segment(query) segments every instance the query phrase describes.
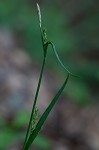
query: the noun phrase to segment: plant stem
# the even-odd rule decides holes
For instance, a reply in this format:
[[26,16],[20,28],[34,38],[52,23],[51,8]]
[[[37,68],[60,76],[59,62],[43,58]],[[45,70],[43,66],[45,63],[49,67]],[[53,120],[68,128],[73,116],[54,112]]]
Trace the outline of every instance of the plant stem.
[[39,92],[42,79],[43,72],[45,64],[46,57],[44,57],[43,61],[40,75],[37,88],[35,97],[34,102],[32,109],[32,110],[29,123],[26,135],[25,140],[23,145],[23,149],[21,150],[24,150],[24,148],[26,144],[29,134],[31,123],[34,112],[37,100]]
[[38,134],[40,130],[47,118],[49,114],[58,100],[66,85],[68,81],[69,77],[69,72],[68,75],[65,80],[61,87],[54,98],[53,99],[50,103],[41,117],[37,124],[35,129],[33,131],[29,137],[29,138],[24,148],[24,150],[28,150],[34,140]]

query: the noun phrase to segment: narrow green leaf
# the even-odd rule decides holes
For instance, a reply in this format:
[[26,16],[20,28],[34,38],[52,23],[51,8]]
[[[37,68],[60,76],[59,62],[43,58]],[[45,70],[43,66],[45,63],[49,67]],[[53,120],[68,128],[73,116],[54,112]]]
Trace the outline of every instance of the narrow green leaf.
[[57,59],[60,64],[70,75],[75,77],[79,77],[79,76],[72,73],[67,69],[60,59],[55,47],[55,46],[52,42],[48,42],[49,45],[51,45],[56,57],[57,57]]
[[66,79],[58,92],[49,105],[41,117],[37,124],[35,129],[30,136],[28,140],[24,149],[24,150],[28,150],[34,140],[38,134],[41,128],[49,114],[55,104],[58,100],[58,99],[65,87],[68,81],[69,77],[69,72],[68,75]]

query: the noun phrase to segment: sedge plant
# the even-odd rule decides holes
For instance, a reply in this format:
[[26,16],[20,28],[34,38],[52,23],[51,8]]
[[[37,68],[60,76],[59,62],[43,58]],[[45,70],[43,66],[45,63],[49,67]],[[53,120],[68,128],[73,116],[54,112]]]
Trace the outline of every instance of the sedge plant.
[[[51,111],[58,100],[64,89],[67,83],[70,76],[77,76],[73,74],[64,66],[59,57],[54,44],[50,41],[48,41],[47,36],[46,29],[44,28],[42,28],[42,24],[41,13],[39,5],[37,3],[37,11],[39,23],[40,32],[41,36],[43,51],[43,58],[41,70],[39,78],[36,92],[35,97],[33,103],[32,111],[31,114],[28,127],[27,130],[27,131],[24,142],[22,150],[29,150],[30,147],[33,142],[37,136],[48,116]],[[48,106],[45,111],[42,115],[38,121],[38,118],[39,110],[38,110],[36,105],[37,101],[40,88],[41,84],[42,78],[43,73],[46,61],[47,52],[48,48],[48,47],[50,44],[52,48],[58,61],[62,67],[66,70],[67,74],[65,79],[62,85],[57,93]]]

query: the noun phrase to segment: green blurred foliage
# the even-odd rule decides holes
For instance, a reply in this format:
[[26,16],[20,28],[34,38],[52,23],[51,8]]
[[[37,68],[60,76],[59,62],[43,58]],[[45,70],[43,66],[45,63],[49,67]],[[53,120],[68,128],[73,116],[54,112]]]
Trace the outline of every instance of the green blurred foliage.
[[3,150],[7,149],[10,144],[13,143],[16,136],[15,133],[10,130],[6,127],[6,128],[1,131],[0,132],[0,149],[4,149]]
[[[8,123],[9,121],[5,119],[1,118],[0,119],[0,149],[7,150],[9,148],[11,147],[9,146],[13,146],[12,144],[16,143],[20,144],[21,142],[23,143],[26,132],[24,129],[24,126],[28,126],[29,118],[29,114],[23,111],[19,111],[21,112],[17,113],[15,118],[13,118],[15,119],[11,121],[10,124]],[[37,149],[44,150],[49,150],[51,146],[51,144],[47,138],[40,134],[39,134],[33,144],[33,147],[36,147]]]
[[[69,0],[65,1],[65,0],[61,1],[51,0],[44,0],[40,2],[42,14],[42,19],[43,25],[47,28],[48,38],[50,40],[55,44],[59,55],[64,64],[67,65],[71,72],[77,74],[82,77],[79,79],[72,78],[68,84],[68,89],[67,87],[64,93],[70,97],[73,100],[83,106],[84,105],[90,103],[99,101],[99,13],[98,9],[99,3],[97,0],[74,0],[76,1]],[[36,2],[31,3],[31,0],[0,0],[0,26],[6,27],[13,31],[16,37],[20,39],[20,44],[19,46],[23,47],[26,51],[31,57],[34,63],[40,64],[43,55],[39,29],[36,7]],[[3,139],[2,141],[0,140],[0,149],[6,148],[9,143],[16,138],[15,135],[15,131],[8,128],[0,131],[0,139]],[[60,71],[60,68],[58,69],[56,60],[52,50],[49,47],[49,54],[47,62],[50,69],[55,75],[59,76],[59,79],[62,78]],[[23,111],[23,114],[18,114],[12,125],[16,127],[16,129],[20,128],[27,124],[28,116],[25,116]],[[40,139],[39,144],[42,148],[46,147],[46,142],[43,138],[39,138]],[[0,124],[4,129],[6,123],[2,120]]]

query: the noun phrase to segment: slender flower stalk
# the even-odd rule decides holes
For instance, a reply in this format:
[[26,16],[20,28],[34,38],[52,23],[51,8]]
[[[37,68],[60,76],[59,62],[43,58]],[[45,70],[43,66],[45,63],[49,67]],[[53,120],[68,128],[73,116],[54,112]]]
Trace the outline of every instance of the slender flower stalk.
[[[37,3],[37,9],[39,24],[40,31],[42,43],[44,56],[43,54],[43,60],[40,74],[38,83],[36,92],[34,100],[31,114],[28,127],[25,139],[23,146],[23,149],[21,150],[28,150],[33,142],[37,136],[40,130],[47,118],[49,114],[52,110],[54,106],[58,100],[64,89],[68,81],[70,75],[73,76],[77,76],[73,74],[64,66],[59,57],[54,44],[51,42],[47,40],[47,34],[45,29],[42,29],[42,26],[41,13],[39,5]],[[54,52],[58,61],[61,65],[67,72],[68,73],[65,79],[65,80],[59,90],[56,94],[55,96],[50,103],[41,117],[38,121],[37,124],[35,124],[37,120],[36,104],[37,102],[39,92],[41,84],[43,74],[46,61],[47,51],[49,45],[51,45]],[[32,120],[34,117],[34,121]]]
[[42,41],[43,48],[44,54],[44,56],[42,66],[40,75],[38,84],[35,97],[34,100],[34,101],[31,114],[29,123],[26,135],[23,147],[23,150],[24,150],[24,148],[28,139],[30,133],[30,129],[32,121],[33,115],[34,115],[34,111],[35,109],[38,96],[39,92],[42,79],[42,77],[44,69],[46,58],[47,50],[46,49],[48,48],[43,45],[45,44],[44,41],[43,37],[45,37],[43,35],[41,21],[41,13],[40,8],[37,2],[37,9],[39,24],[40,30]]
[[23,150],[24,150],[24,148],[29,136],[29,133],[30,129],[33,116],[36,105],[37,100],[40,88],[42,77],[44,69],[45,63],[45,57],[42,64],[42,66],[41,71],[38,84],[35,97],[33,106],[31,114],[29,123],[26,135],[23,147]]

